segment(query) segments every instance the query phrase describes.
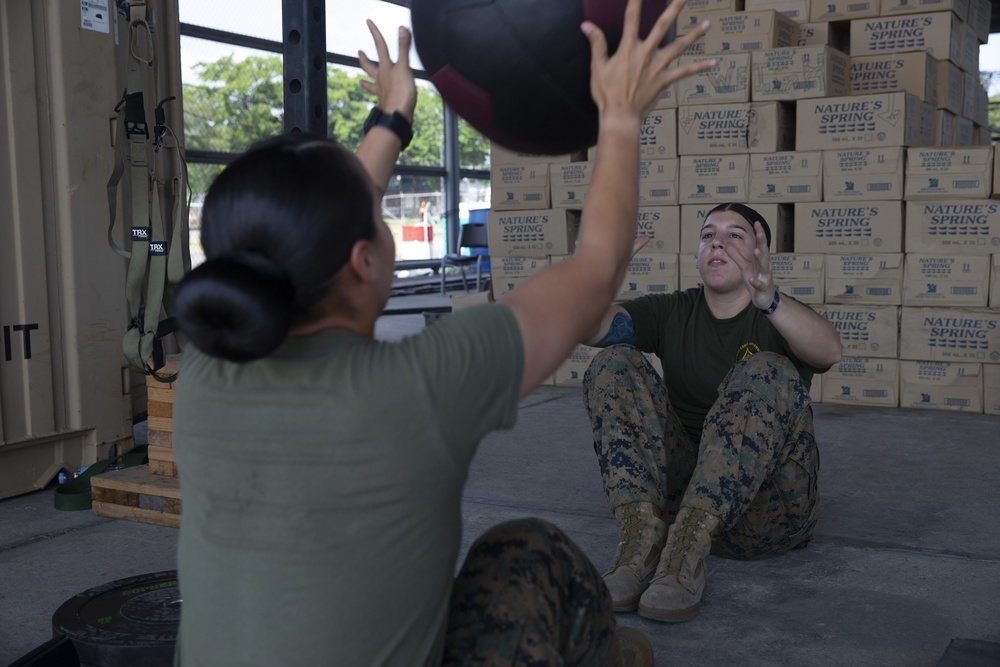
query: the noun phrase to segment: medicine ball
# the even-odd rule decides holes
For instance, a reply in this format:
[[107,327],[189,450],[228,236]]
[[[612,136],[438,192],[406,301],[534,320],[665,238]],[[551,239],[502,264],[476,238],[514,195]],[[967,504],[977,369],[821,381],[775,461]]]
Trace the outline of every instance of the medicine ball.
[[[602,28],[611,54],[620,42],[627,0],[411,0],[411,16],[416,49],[425,70],[447,104],[486,137],[511,150],[535,154],[554,155],[584,150],[597,142],[598,112],[590,93],[591,46],[579,26],[586,19]],[[645,38],[667,5],[668,0],[643,0],[639,35]],[[664,43],[673,39],[673,28]]]

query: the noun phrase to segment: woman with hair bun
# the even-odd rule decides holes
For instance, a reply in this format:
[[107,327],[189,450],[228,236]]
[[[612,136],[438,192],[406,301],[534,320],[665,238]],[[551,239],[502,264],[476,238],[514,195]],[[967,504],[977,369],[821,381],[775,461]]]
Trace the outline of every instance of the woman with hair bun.
[[393,62],[380,32],[369,22],[379,59],[360,58],[378,109],[356,155],[325,139],[286,135],[257,145],[225,169],[204,200],[202,240],[207,260],[185,279],[177,295],[178,318],[189,341],[176,394],[173,443],[185,501],[177,561],[183,602],[176,661],[178,665],[258,665],[653,664],[650,643],[638,630],[617,629],[602,579],[577,546],[553,525],[533,518],[501,524],[478,539],[455,578],[461,531],[461,493],[476,446],[489,431],[514,426],[519,401],[554,371],[605,312],[623,279],[636,231],[640,124],[646,112],[671,82],[711,66],[711,61],[667,69],[667,65],[705,31],[703,25],[664,48],[659,46],[684,3],[675,1],[644,40],[637,37],[641,0],[629,0],[622,42],[612,58],[597,26],[582,24],[592,48],[591,89],[600,114],[599,155],[574,257],[535,276],[501,302],[462,310],[398,344],[374,341],[374,325],[389,298],[395,263],[394,242],[381,214],[381,199],[408,134],[417,94],[408,61],[410,33],[400,28],[398,61]]

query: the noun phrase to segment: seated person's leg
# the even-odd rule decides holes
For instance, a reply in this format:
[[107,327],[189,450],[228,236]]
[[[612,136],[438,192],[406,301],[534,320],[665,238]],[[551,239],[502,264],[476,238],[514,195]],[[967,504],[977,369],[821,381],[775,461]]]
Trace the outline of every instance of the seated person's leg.
[[659,620],[681,622],[697,615],[704,590],[705,576],[704,561],[717,537],[717,548],[726,555],[746,557],[773,555],[808,540],[818,511],[816,484],[818,454],[812,434],[811,410],[808,393],[793,365],[784,357],[771,353],[759,353],[735,365],[720,387],[719,398],[706,418],[697,465],[682,501],[678,517],[670,529],[660,565],[639,606],[639,614]]
[[662,379],[646,358],[635,347],[618,345],[601,350],[584,376],[584,398],[594,433],[594,444],[608,502],[619,524],[621,539],[613,562],[604,577],[611,594],[615,611],[633,611],[655,570],[666,536],[666,528],[676,514],[696,460],[696,449],[671,408]]
[[496,665],[545,664],[602,666],[617,663],[613,658],[626,649],[648,654],[648,664],[652,664],[651,647],[643,635],[634,631],[617,631],[608,593],[597,571],[575,543],[553,525],[538,519],[523,519],[499,524],[479,538],[471,548],[453,587],[443,665]]

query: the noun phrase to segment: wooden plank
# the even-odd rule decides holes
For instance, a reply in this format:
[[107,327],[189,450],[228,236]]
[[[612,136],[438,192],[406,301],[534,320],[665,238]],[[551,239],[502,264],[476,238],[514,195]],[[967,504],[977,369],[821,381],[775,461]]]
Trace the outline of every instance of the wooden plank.
[[148,466],[136,466],[104,473],[91,478],[93,501],[92,507],[95,514],[147,523],[176,527],[180,526],[181,503],[179,478],[152,474]]
[[150,416],[147,421],[147,425],[150,430],[164,431],[172,433],[172,417],[158,417]]
[[132,507],[127,507],[95,501],[92,505],[93,512],[98,515],[112,518],[129,520],[149,524],[179,528],[181,519],[180,514],[175,512],[171,514]]
[[147,406],[147,413],[148,417],[153,417],[172,418],[173,403],[168,403],[153,401],[148,401]]
[[176,477],[177,471],[174,459],[172,446],[159,446],[151,444],[148,447],[149,464],[149,469],[152,474]]
[[155,475],[173,477],[177,477],[178,475],[175,463],[171,461],[165,461],[153,460],[151,459],[148,464],[151,473]]
[[162,431],[154,429],[148,429],[148,445],[164,446],[168,447],[172,446],[172,433],[168,431]]
[[158,383],[147,387],[147,400],[163,403],[174,403],[175,390],[170,386],[162,386]]

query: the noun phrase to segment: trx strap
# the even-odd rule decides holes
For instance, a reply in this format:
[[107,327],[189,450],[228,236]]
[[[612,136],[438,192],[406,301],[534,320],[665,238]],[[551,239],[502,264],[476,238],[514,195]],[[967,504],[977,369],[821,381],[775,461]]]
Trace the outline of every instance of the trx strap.
[[54,494],[54,509],[67,511],[84,510],[92,509],[92,490],[90,478],[110,470],[116,470],[148,463],[148,445],[140,445],[113,459],[107,459],[99,461],[89,466],[77,477],[57,487]]
[[[167,284],[177,284],[190,264],[187,248],[187,165],[175,134],[167,124],[163,105],[176,98],[168,97],[155,106],[155,123],[151,137],[146,114],[146,92],[150,92],[154,63],[152,33],[147,18],[146,0],[132,0],[119,5],[127,9],[129,22],[127,46],[127,84],[121,100],[114,109],[118,116],[115,141],[115,166],[107,186],[110,216],[108,240],[113,251],[127,260],[126,294],[129,322],[123,342],[123,352],[129,366],[162,382],[172,382],[177,376],[162,376],[155,374],[164,364],[163,338],[177,329],[173,318],[160,319]],[[130,186],[132,228],[130,250],[121,249],[114,240],[118,185],[124,175]],[[156,174],[156,157],[164,154],[176,157],[175,173],[180,174],[167,183],[160,181]],[[161,187],[168,189],[174,203],[169,218],[164,222],[160,193]]]

